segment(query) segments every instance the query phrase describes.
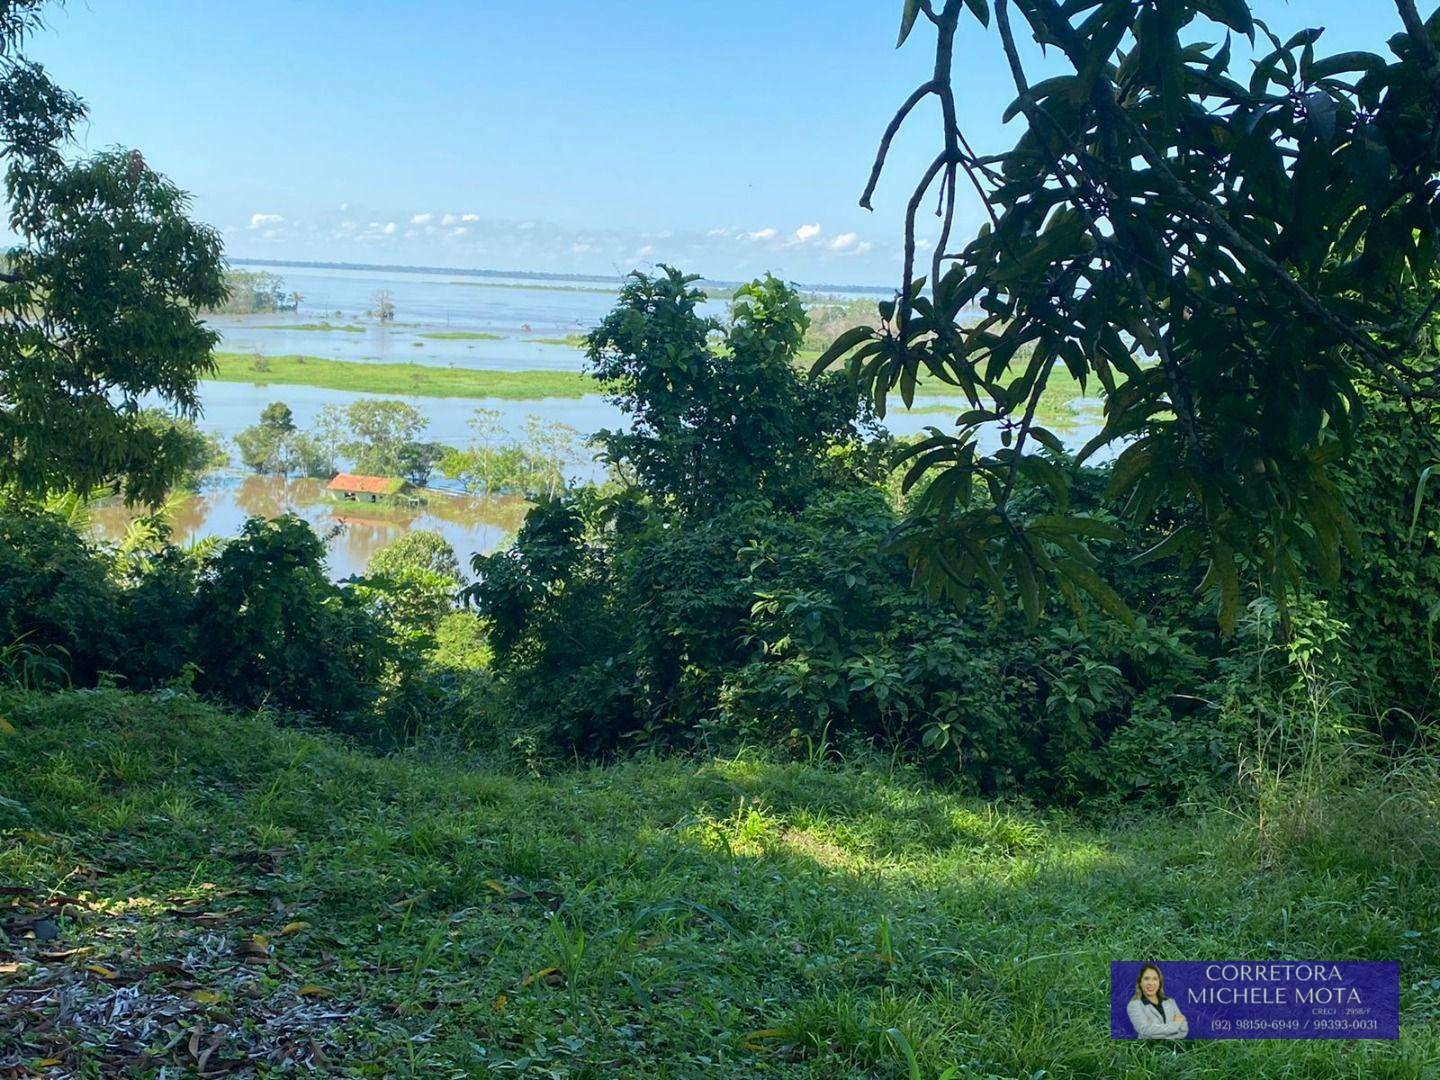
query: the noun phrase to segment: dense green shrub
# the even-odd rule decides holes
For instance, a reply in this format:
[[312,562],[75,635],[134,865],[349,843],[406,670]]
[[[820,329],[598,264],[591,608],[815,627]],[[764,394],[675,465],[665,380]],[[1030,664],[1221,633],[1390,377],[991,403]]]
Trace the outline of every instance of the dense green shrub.
[[[323,542],[306,523],[292,516],[249,520],[237,538],[187,553],[161,540],[152,550],[117,551],[90,544],[65,519],[31,508],[13,505],[0,512],[0,647],[29,658],[44,656],[57,679],[88,687],[104,679],[147,690],[181,678],[215,699],[242,707],[265,706],[309,714],[328,723],[364,731],[376,727],[377,707],[407,645],[400,619],[387,621],[362,591],[333,584],[325,573]],[[451,578],[443,596],[446,611],[459,580]]]
[[0,508],[0,647],[17,643],[63,661],[69,677],[80,683],[91,682],[99,671],[110,666],[123,647],[119,598],[110,577],[110,561],[88,544],[59,517],[19,505]]
[[[1044,514],[1052,496],[1048,472],[1067,472],[1069,507],[1102,525],[1085,556],[1097,577],[1116,582],[1127,618],[1102,614],[1094,604],[1052,605],[1038,622],[995,606],[997,593],[982,586],[941,599],[918,586],[893,540],[902,524],[892,479],[874,467],[885,445],[863,439],[855,389],[831,383],[822,393],[850,397],[832,410],[786,406],[784,449],[762,432],[752,444],[727,441],[726,408],[736,416],[811,392],[792,365],[798,315],[778,282],[755,287],[754,306],[736,320],[746,337],[716,346],[716,328],[696,318],[688,279],[672,272],[659,280],[637,277],[589,343],[598,374],[636,426],[605,440],[619,482],[538,504],[509,549],[473,561],[478,580],[465,591],[487,623],[501,708],[554,754],[609,754],[634,745],[788,744],[807,753],[874,744],[917,756],[937,771],[983,791],[1018,791],[1058,801],[1097,796],[1173,801],[1227,784],[1257,751],[1273,716],[1302,709],[1358,679],[1346,657],[1362,639],[1338,626],[1341,597],[1324,604],[1305,589],[1283,610],[1256,602],[1237,636],[1223,640],[1189,588],[1185,571],[1159,543],[1185,521],[1162,502],[1121,529],[1110,507],[1111,470],[1077,467],[1058,452],[1019,476],[1008,503],[1020,517]],[[733,396],[733,360],[750,356],[760,397]],[[1394,521],[1374,523],[1390,544],[1398,533]],[[1387,581],[1398,592],[1418,580],[1412,575]],[[1408,599],[1412,614],[1431,601]],[[973,506],[993,495],[981,487]]]
[[1322,592],[1331,598],[1333,614],[1350,627],[1359,683],[1374,712],[1387,712],[1382,734],[1410,740],[1437,709],[1437,622],[1440,618],[1440,484],[1420,485],[1423,471],[1436,462],[1432,448],[1418,435],[1403,407],[1374,402],[1358,426],[1357,444],[1338,480],[1361,543],[1360,557],[1347,559],[1338,584]]
[[307,712],[332,720],[364,708],[371,700],[388,655],[387,633],[358,597],[331,582],[324,572],[324,544],[304,520],[288,515],[269,521],[253,518],[202,567],[197,588],[194,662],[200,671],[199,689],[248,708],[265,705]]

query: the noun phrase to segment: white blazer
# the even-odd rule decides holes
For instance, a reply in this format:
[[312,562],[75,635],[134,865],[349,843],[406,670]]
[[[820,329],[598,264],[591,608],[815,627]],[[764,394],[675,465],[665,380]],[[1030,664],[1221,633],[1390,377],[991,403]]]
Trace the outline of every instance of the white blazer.
[[1127,1004],[1127,1014],[1139,1039],[1184,1039],[1188,1037],[1188,1021],[1175,1019],[1180,1010],[1174,999],[1167,997],[1160,1003],[1166,1020],[1161,1021],[1151,1005],[1137,996]]

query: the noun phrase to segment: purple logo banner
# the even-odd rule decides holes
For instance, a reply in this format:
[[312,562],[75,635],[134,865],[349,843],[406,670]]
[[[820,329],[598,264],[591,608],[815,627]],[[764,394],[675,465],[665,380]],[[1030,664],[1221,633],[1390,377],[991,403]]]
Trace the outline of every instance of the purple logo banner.
[[1118,1039],[1399,1039],[1399,961],[1116,961],[1111,963],[1111,1037]]

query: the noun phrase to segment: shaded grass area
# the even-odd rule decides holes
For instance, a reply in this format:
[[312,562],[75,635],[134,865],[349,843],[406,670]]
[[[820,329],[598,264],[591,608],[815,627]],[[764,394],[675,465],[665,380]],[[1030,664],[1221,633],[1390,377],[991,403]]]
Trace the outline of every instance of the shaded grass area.
[[548,397],[578,397],[599,392],[592,378],[584,373],[546,370],[498,371],[464,369],[409,364],[344,361],[297,355],[270,356],[257,360],[253,355],[215,353],[216,371],[210,378],[220,381],[283,385],[304,385],[345,391],[426,396],[525,399]]
[[[1327,830],[1260,834],[1244,815],[1142,816],[1112,830],[947,794],[902,771],[860,766],[788,764],[759,759],[635,761],[537,779],[456,764],[457,755],[377,757],[255,717],[225,716],[182,695],[132,696],[109,690],[0,699],[15,732],[0,737],[0,873],[17,907],[0,911],[11,927],[43,898],[66,893],[51,942],[11,941],[0,1013],[61,969],[70,972],[72,1014],[121,985],[139,1002],[180,1000],[180,1014],[154,1036],[156,1046],[197,1023],[258,1041],[310,1023],[312,1043],[349,1074],[374,1076],[899,1077],[910,1075],[888,1028],[903,1032],[926,1080],[955,1065],[968,1077],[1425,1077],[1440,1069],[1440,888],[1433,871],[1436,839],[1386,819],[1386,793],[1337,813]],[[1108,1040],[1107,969],[1110,958],[1398,958],[1402,959],[1402,1038],[1398,1044],[1303,1042],[1136,1044]],[[94,1069],[106,1054],[30,1024],[21,1053]]]
[[503,336],[486,332],[464,331],[437,331],[422,333],[416,336],[431,340],[480,340],[493,341],[504,340]]
[[323,321],[319,323],[287,324],[263,324],[254,328],[258,329],[291,330],[296,331],[361,333],[365,332],[365,327],[357,324],[333,324]]

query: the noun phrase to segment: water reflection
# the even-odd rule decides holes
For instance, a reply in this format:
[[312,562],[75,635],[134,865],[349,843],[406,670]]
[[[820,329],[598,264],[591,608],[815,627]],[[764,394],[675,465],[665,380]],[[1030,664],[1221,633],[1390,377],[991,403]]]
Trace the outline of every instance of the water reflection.
[[[440,492],[427,492],[424,506],[340,503],[328,497],[321,480],[223,474],[209,479],[201,491],[181,504],[173,523],[175,541],[185,546],[211,536],[234,536],[249,516],[272,518],[289,511],[300,515],[327,538],[328,564],[332,578],[338,579],[362,572],[373,554],[413,529],[439,532],[466,563],[471,553],[495,550],[518,528],[528,504],[514,497],[476,497]],[[95,509],[92,529],[100,540],[119,541],[136,512],[114,504]]]

